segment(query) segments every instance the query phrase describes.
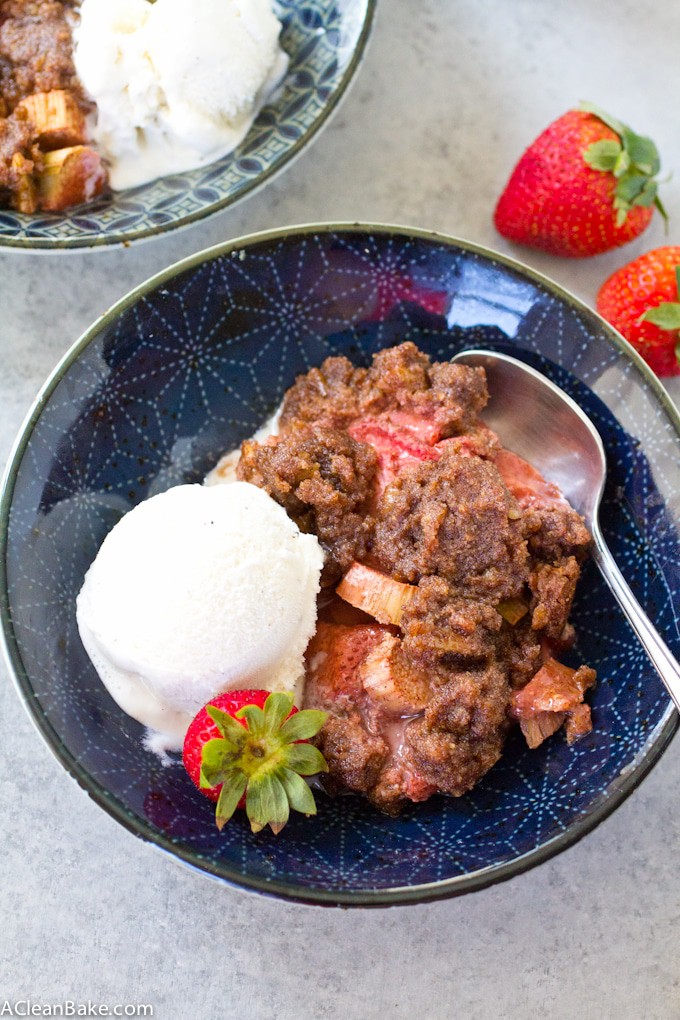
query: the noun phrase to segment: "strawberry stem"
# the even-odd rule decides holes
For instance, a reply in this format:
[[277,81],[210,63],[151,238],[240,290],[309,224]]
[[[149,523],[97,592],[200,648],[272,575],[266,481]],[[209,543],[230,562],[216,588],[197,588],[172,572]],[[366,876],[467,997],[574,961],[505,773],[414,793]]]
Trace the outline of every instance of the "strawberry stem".
[[584,160],[592,169],[613,175],[617,181],[614,196],[614,206],[617,226],[622,226],[629,212],[636,206],[647,207],[654,205],[667,225],[668,219],[667,211],[658,196],[658,184],[656,177],[660,169],[660,158],[656,145],[650,138],[636,134],[633,130],[591,103],[581,102],[579,109],[596,117],[617,134],[618,139],[603,139],[588,146],[584,153]]
[[317,812],[312,792],[302,777],[329,770],[321,751],[305,741],[317,734],[326,721],[327,714],[317,710],[294,711],[292,693],[275,692],[268,695],[263,708],[253,704],[242,706],[233,716],[211,704],[205,708],[221,736],[206,741],[201,750],[200,784],[203,789],[221,787],[216,809],[217,828],[222,828],[245,798],[245,807],[253,832],[259,832],[268,824],[276,834],[286,825],[291,809],[310,815]]

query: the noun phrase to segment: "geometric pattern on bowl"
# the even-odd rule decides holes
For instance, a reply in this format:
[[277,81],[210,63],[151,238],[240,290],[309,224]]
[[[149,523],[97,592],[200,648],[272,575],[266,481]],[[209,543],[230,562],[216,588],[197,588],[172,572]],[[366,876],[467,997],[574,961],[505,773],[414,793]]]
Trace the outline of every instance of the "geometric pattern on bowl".
[[49,380],[22,435],[7,477],[1,514],[8,528],[2,596],[6,643],[20,694],[40,731],[63,764],[107,811],[134,832],[192,866],[239,886],[308,902],[377,905],[453,895],[496,881],[543,860],[588,831],[630,792],[662,753],[677,724],[668,696],[595,568],[586,567],[572,614],[579,638],[571,659],[595,665],[600,676],[591,697],[595,729],[571,748],[560,733],[532,752],[515,732],[503,758],[471,793],[459,799],[436,797],[394,819],[382,816],[359,797],[319,798],[319,815],[312,820],[294,816],[281,835],[252,834],[242,816],[217,833],[210,803],[196,794],[181,766],[166,768],[141,746],[142,728],[118,708],[100,682],[79,641],[73,606],[86,570],[105,535],[121,515],[143,498],[181,482],[199,481],[224,450],[235,447],[269,416],[296,375],[335,353],[365,364],[377,349],[411,339],[437,360],[470,346],[507,351],[544,371],[581,405],[599,428],[607,452],[608,480],[602,511],[603,531],[628,582],[676,655],[680,653],[680,435],[677,414],[647,369],[597,316],[544,278],[509,260],[466,243],[406,229],[348,225],[271,232],[220,246],[187,260],[134,291],[83,337]]

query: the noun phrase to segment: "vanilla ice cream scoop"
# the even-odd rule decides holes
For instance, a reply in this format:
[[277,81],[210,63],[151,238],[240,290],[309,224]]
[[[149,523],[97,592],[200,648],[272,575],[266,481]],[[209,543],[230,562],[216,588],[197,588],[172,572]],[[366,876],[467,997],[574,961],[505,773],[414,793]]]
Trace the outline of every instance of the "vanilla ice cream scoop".
[[130,188],[167,174],[183,172],[209,163],[234,149],[246,134],[258,112],[284,76],[289,60],[279,44],[281,26],[269,0],[94,0],[82,0],[79,23],[74,28],[74,61],[78,77],[97,108],[91,137],[109,166],[109,179],[114,189]]
[[249,687],[292,691],[301,702],[305,649],[316,627],[316,601],[324,556],[316,536],[301,533],[282,508],[260,489],[243,481],[226,486],[180,485],[147,500],[126,514],[107,536],[87,574],[77,600],[77,620],[83,644],[106,687],[122,709],[149,728],[165,736],[160,746],[179,747],[192,716],[211,698],[222,691]]

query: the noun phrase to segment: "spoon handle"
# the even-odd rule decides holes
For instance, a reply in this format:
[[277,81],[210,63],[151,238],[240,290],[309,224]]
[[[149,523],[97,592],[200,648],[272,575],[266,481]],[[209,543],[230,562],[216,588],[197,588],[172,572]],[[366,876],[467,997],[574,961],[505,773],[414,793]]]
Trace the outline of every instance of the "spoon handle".
[[680,713],[680,665],[653,625],[633,594],[617,565],[603,538],[598,521],[593,521],[590,526],[594,542],[592,556],[652,663],[658,672],[676,707]]

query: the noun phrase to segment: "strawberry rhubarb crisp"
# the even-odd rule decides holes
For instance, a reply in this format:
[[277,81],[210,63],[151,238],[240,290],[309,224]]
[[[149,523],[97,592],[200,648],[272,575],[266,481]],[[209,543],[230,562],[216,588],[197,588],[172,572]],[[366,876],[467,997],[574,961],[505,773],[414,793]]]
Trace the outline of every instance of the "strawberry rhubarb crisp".
[[103,191],[107,177],[101,158],[88,143],[86,115],[92,108],[78,79],[73,60],[72,31],[78,0],[0,0],[0,204],[24,213],[33,213],[38,210],[59,211],[91,199]]
[[518,721],[531,748],[564,725],[569,743],[591,728],[590,710],[582,698],[596,676],[586,665],[572,670],[558,660],[574,639],[568,616],[590,537],[581,519],[556,489],[520,458],[502,448],[498,438],[478,418],[488,398],[484,369],[431,361],[412,342],[377,353],[370,368],[356,368],[344,357],[333,357],[299,378],[285,396],[277,435],[243,443],[237,477],[266,489],[303,531],[315,533],[326,552],[318,624],[306,654],[305,706],[329,713],[316,742],[329,765],[328,789],[360,792],[381,810],[394,815],[410,801],[423,801],[436,792],[457,796],[469,791],[498,760],[511,727]]

